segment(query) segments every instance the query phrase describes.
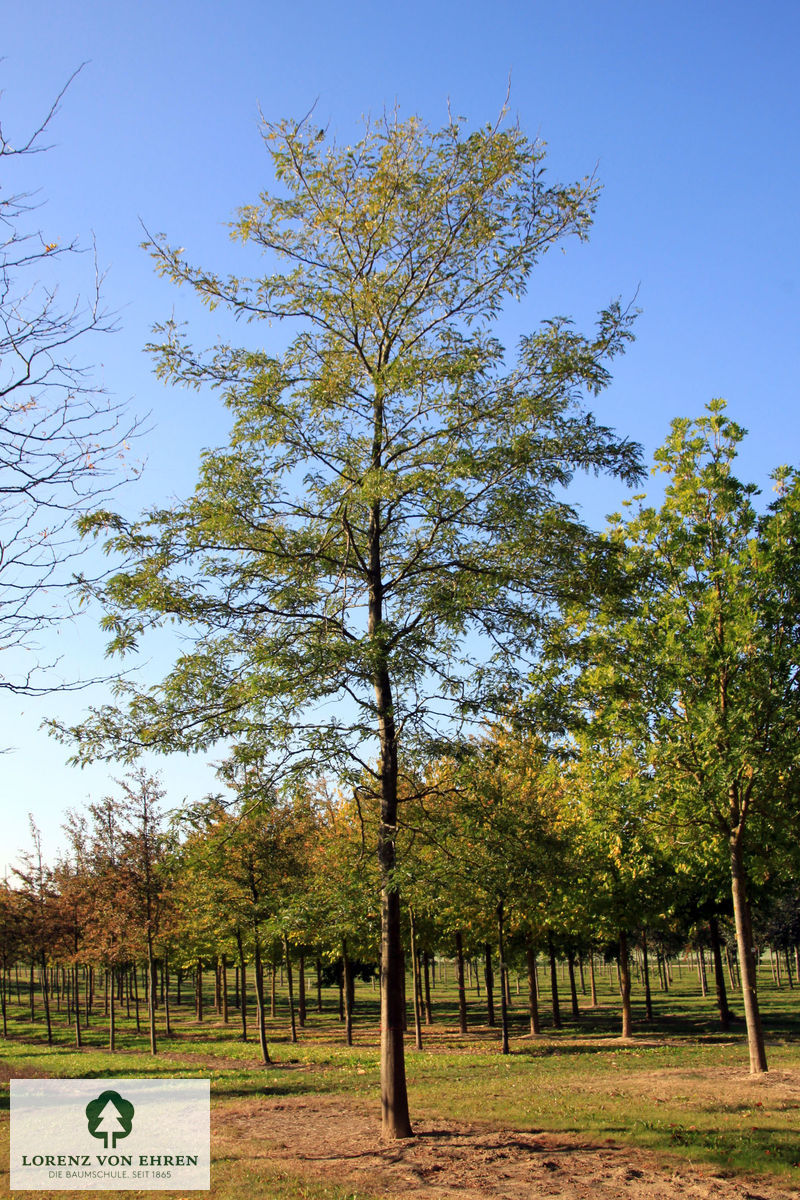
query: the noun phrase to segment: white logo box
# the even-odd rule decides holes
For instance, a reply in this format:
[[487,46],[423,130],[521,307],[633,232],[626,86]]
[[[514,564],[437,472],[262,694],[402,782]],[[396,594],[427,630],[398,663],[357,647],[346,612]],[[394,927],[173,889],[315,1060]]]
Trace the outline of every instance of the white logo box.
[[210,1081],[206,1079],[110,1079],[11,1079],[10,1084],[10,1185],[12,1190],[210,1190]]

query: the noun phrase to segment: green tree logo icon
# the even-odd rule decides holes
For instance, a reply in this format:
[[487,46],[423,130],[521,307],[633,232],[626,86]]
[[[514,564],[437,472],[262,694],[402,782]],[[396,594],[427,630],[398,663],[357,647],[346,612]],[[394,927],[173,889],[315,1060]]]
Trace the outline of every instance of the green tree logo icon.
[[131,1131],[135,1109],[132,1103],[120,1096],[116,1091],[106,1090],[88,1104],[85,1110],[89,1131],[93,1137],[104,1139],[104,1148],[109,1149],[109,1137],[111,1140],[111,1149],[115,1148],[118,1139],[127,1137]]

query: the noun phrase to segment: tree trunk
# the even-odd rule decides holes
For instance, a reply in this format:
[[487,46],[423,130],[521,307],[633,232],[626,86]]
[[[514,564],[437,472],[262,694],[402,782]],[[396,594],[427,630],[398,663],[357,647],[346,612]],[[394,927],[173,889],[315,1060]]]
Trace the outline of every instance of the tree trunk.
[[[82,1044],[80,1017],[79,973],[77,962],[73,968],[74,1011],[75,1033],[76,1048],[81,1048]],[[4,1033],[5,1031],[5,1006],[4,1008]]]
[[304,1029],[306,1021],[306,990],[305,967],[305,956],[302,950],[299,952],[298,971],[298,1018],[300,1027]]
[[459,929],[455,934],[456,954],[456,966],[459,1012],[459,1029],[462,1034],[467,1034],[467,1010],[464,968],[463,941],[462,934]]
[[580,1020],[580,1012],[577,994],[575,973],[574,966],[574,953],[571,948],[567,950],[567,957],[569,976],[572,1016],[574,1020]]
[[709,918],[709,931],[714,969],[715,987],[722,1031],[728,1031],[730,1027],[730,1012],[728,1007],[726,987],[724,978],[719,927],[717,917],[713,916]]
[[343,961],[340,961],[338,971],[339,1011],[339,1020],[340,1024],[345,1024],[346,1019],[345,1008],[344,987],[345,983],[344,965]]
[[548,933],[548,943],[550,970],[553,1023],[554,1028],[560,1029],[562,1025],[561,1021],[558,990],[556,957],[551,935]]
[[494,989],[493,990],[494,979],[491,961],[491,948],[488,942],[484,945],[485,968],[484,972],[487,998],[487,1024],[490,1028],[495,1026]]
[[130,973],[131,977],[131,984],[133,992],[134,1008],[134,1015],[137,1033],[140,1033],[140,1014],[139,1003],[138,980],[135,963]]
[[198,1022],[203,1022],[203,974],[202,959],[198,958],[196,962],[195,981],[195,992],[196,1018]]
[[620,989],[622,1008],[622,1038],[630,1038],[632,1034],[631,982],[627,935],[625,930],[619,930],[619,965]]
[[741,991],[741,981],[738,975],[734,957],[731,952],[730,947],[726,945],[725,950],[725,954],[729,977],[730,985],[732,991]]
[[708,990],[704,952],[702,946],[699,946],[697,952],[699,978],[701,989],[701,994],[704,999],[707,995]]
[[505,982],[505,970],[503,924],[503,901],[499,900],[496,911],[498,934],[498,951],[500,979],[501,1021],[502,1036],[501,1053],[506,1054],[510,1053],[509,1040],[507,996]]
[[[379,738],[380,806],[380,823],[378,839],[378,856],[381,878],[381,1100],[383,1136],[390,1139],[412,1137],[405,1072],[403,1031],[404,1005],[404,967],[402,951],[400,895],[395,881],[398,792],[398,747],[391,682],[386,652],[380,641],[384,632],[384,591],[381,555],[382,518],[380,499],[371,504],[368,536],[369,560],[368,634],[376,650],[373,678]],[[384,430],[383,396],[377,387],[374,398],[372,462],[375,471],[381,471]]]
[[353,1039],[352,989],[350,985],[351,967],[346,938],[342,938],[342,966],[340,999],[344,1008],[345,1037],[347,1045],[352,1045]]
[[317,1003],[317,1009],[318,1013],[322,1013],[323,1009],[322,1001],[321,962],[320,958],[316,957],[316,981]]
[[417,945],[413,907],[409,905],[410,935],[412,959],[412,982],[415,1037],[415,1049],[422,1050],[421,1017],[421,985],[420,980],[419,957]]
[[168,953],[165,949],[163,960],[163,979],[164,989],[163,993],[164,997],[165,1036],[170,1039],[172,1035],[170,1020],[170,1008],[169,985],[170,981],[169,972],[169,962]]
[[254,928],[254,943],[255,947],[254,962],[257,1009],[257,1020],[259,1035],[259,1042],[264,1064],[270,1064],[271,1060],[269,1054],[266,1036],[265,1019],[264,990],[260,942],[257,932]]
[[593,1008],[597,1008],[598,1003],[595,968],[595,959],[594,950],[592,950],[589,957],[590,979],[591,1001]]
[[155,965],[153,954],[152,944],[149,942],[147,967],[148,987],[147,991],[150,1048],[152,1056],[157,1054],[155,1014]]
[[228,975],[227,974],[228,967],[227,960],[227,956],[224,952],[221,957],[220,968],[221,973],[222,995],[222,1009],[223,1023],[227,1025],[229,1021]]
[[288,993],[290,1014],[291,1039],[292,1043],[297,1043],[297,1037],[293,985],[293,976],[288,935],[284,934],[284,948],[286,964]]
[[645,995],[646,1018],[649,1023],[653,1020],[652,1000],[650,982],[646,931],[643,930],[641,939],[642,949],[642,960]]
[[425,1021],[426,1025],[432,1025],[433,1019],[431,997],[430,958],[429,953],[426,949],[423,954],[424,999],[425,1007]]
[[771,947],[770,950],[774,958],[775,968],[776,982],[778,989],[781,989],[783,985],[781,970],[780,956],[778,950]]
[[50,1007],[49,987],[45,952],[43,948],[40,953],[42,996],[45,1014],[48,1045],[52,1045],[52,1025]]
[[[115,1011],[115,996],[113,974],[113,968],[110,968],[106,973],[106,988],[109,999],[109,1048],[110,1052],[114,1053],[116,1048]],[[111,975],[110,981],[109,974]]]
[[759,1074],[768,1070],[757,995],[757,982],[751,919],[746,890],[746,879],[741,838],[732,834],[730,842],[731,880],[739,966],[747,1032],[751,1074]]
[[239,957],[240,999],[240,1012],[242,1029],[241,1040],[247,1042],[247,1016],[246,1009],[247,1005],[246,988],[246,968],[241,933],[237,929],[236,936],[237,946]]
[[526,956],[528,976],[528,987],[530,1030],[531,1034],[540,1034],[541,1028],[538,1005],[538,987],[536,969],[536,954],[533,947],[530,935],[526,939]]

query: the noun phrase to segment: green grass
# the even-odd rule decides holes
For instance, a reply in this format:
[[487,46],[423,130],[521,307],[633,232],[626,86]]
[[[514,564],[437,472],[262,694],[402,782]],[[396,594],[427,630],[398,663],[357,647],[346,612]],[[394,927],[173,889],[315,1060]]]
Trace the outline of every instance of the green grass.
[[[800,1184],[800,989],[777,989],[763,970],[760,995],[768,1044],[769,1075],[750,1079],[743,1022],[737,1022],[730,1033],[719,1032],[713,1000],[699,997],[696,974],[684,967],[668,994],[655,992],[653,1024],[645,1024],[640,996],[635,1006],[635,1039],[627,1044],[618,1041],[617,1002],[605,973],[600,981],[600,1006],[592,1011],[583,995],[581,1020],[568,1020],[569,1003],[562,1003],[563,1029],[548,1028],[548,992],[541,998],[545,1032],[537,1039],[530,1038],[523,996],[513,996],[511,1056],[500,1055],[498,1031],[485,1027],[485,1012],[473,991],[470,996],[472,1028],[466,1038],[457,1032],[454,988],[440,982],[434,993],[434,1025],[423,1029],[423,1051],[413,1049],[413,1028],[406,1047],[411,1116],[471,1120],[476,1116],[501,1128],[565,1133],[598,1142],[611,1139],[729,1171],[781,1176],[785,1183]],[[62,1077],[192,1075],[211,1078],[214,1104],[221,1107],[257,1097],[323,1094],[367,1098],[377,1106],[378,1082],[377,996],[368,985],[358,985],[354,1047],[345,1046],[333,990],[326,991],[324,1013],[309,1008],[308,1022],[295,1046],[288,1040],[286,1000],[281,994],[277,1017],[267,1023],[273,1066],[260,1063],[254,1021],[249,1024],[250,1042],[241,1042],[235,1009],[226,1028],[212,1010],[201,1026],[187,1005],[173,1011],[175,1038],[160,1041],[157,1057],[148,1054],[144,1021],[140,1035],[124,1015],[118,1027],[118,1053],[110,1055],[104,1046],[108,1031],[98,1011],[78,1052],[63,1015],[54,1014],[54,1046],[46,1046],[41,1019],[31,1023],[23,1006],[12,1005],[9,1036],[0,1049],[0,1059],[13,1077],[33,1072]],[[362,1200],[363,1194],[300,1180],[265,1163],[224,1161],[213,1165],[214,1195],[222,1200],[246,1194],[286,1200]]]

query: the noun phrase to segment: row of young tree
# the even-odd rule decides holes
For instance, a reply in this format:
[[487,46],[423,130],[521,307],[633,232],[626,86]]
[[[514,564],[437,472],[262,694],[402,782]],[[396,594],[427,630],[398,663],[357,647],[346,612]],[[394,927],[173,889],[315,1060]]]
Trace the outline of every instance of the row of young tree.
[[[573,740],[568,753],[554,751],[553,743],[497,728],[404,780],[395,886],[404,899],[403,926],[418,1047],[424,1007],[430,1020],[429,966],[434,957],[453,959],[460,1030],[468,1029],[467,962],[481,963],[487,1024],[493,1026],[498,995],[502,1051],[509,1052],[509,967],[527,975],[530,1033],[541,1033],[541,955],[549,978],[546,1018],[561,1026],[556,960],[568,967],[572,1016],[579,1016],[575,974],[588,964],[594,1000],[596,954],[617,960],[624,1038],[632,1035],[631,954],[636,952],[646,1019],[652,1020],[651,963],[666,982],[668,957],[690,945],[700,953],[700,986],[707,991],[704,949],[708,947],[722,1029],[733,1020],[724,970],[737,997],[747,976],[731,954],[724,857],[698,821],[691,853],[685,829],[667,817],[655,774],[640,771],[631,758]],[[170,1036],[170,981],[193,974],[197,1016],[203,1017],[203,971],[213,968],[218,1002],[228,1020],[228,969],[235,970],[236,1003],[246,1039],[248,983],[255,989],[256,1030],[264,1063],[268,1063],[264,969],[274,969],[286,964],[292,1039],[297,1037],[292,962],[299,970],[297,1019],[305,1023],[306,965],[339,964],[345,1038],[352,1041],[355,969],[380,960],[380,874],[365,839],[376,804],[368,789],[332,792],[322,780],[284,796],[267,790],[252,764],[241,776],[235,801],[213,796],[166,821],[158,782],[141,770],[119,782],[120,793],[71,816],[66,829],[69,851],[51,871],[43,862],[38,833],[13,886],[1,893],[4,1033],[12,966],[29,965],[31,1006],[37,969],[49,1039],[51,1030],[48,980],[54,980],[81,1045],[80,972],[84,986],[83,1020],[88,1020],[96,970],[100,971],[111,1049],[115,1048],[115,995],[140,1011],[136,969],[140,966],[152,1053],[157,1051],[156,1011],[161,997],[164,1035]],[[800,959],[796,855],[787,840],[784,856],[755,873],[759,945],[784,954],[789,985]]]

